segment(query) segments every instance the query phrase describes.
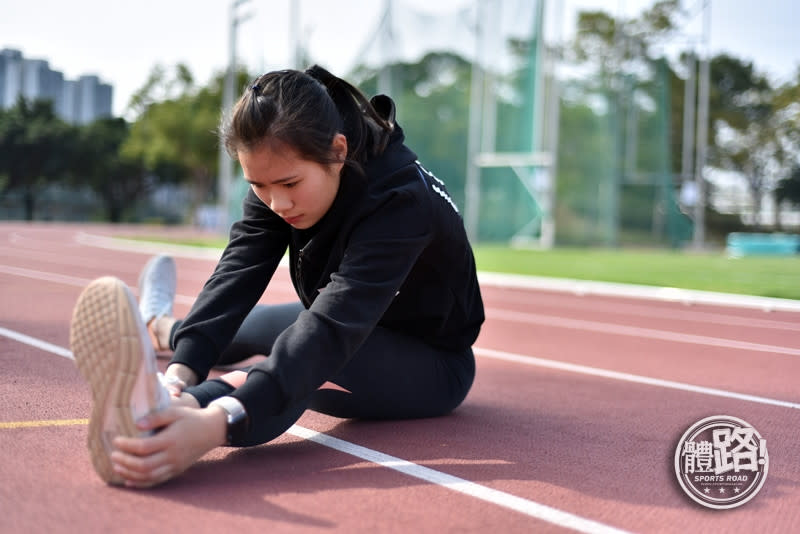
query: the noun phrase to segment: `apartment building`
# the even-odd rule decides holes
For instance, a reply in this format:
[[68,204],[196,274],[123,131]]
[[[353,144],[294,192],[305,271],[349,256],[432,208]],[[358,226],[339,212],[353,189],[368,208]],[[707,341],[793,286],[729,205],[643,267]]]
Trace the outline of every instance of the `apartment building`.
[[111,116],[113,92],[112,86],[103,82],[96,75],[84,75],[75,80],[66,80],[61,72],[51,69],[46,60],[25,58],[20,50],[6,48],[0,51],[0,108],[6,109],[14,106],[20,96],[30,101],[44,99],[52,101],[56,113],[67,122],[75,124],[86,124],[99,118]]

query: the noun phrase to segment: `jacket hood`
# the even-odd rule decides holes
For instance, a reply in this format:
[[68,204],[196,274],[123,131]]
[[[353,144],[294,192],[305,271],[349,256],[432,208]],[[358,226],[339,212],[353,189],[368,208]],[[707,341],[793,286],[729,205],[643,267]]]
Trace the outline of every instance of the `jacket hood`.
[[370,101],[378,114],[393,126],[386,147],[380,155],[369,158],[363,166],[368,181],[374,176],[381,176],[390,174],[417,161],[417,155],[404,144],[405,138],[403,130],[395,120],[396,114],[395,104],[391,98],[385,95],[376,95]]

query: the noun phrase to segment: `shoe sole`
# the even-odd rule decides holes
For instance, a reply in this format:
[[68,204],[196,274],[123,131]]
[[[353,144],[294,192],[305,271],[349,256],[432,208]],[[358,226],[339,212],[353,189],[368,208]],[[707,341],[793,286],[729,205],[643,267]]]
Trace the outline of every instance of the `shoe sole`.
[[106,483],[119,485],[125,482],[113,469],[110,454],[114,450],[112,441],[117,435],[128,436],[139,436],[130,407],[131,396],[142,364],[143,345],[137,320],[138,308],[132,295],[124,283],[115,277],[104,277],[91,282],[79,296],[72,318],[70,333],[70,344],[79,370],[90,386],[93,400],[93,406],[89,426],[87,443],[94,469]]

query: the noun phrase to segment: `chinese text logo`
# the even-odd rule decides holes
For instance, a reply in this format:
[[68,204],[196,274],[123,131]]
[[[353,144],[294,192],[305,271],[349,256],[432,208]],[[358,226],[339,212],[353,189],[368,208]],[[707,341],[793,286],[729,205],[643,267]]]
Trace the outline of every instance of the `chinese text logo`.
[[765,439],[749,424],[735,417],[720,415],[701,419],[686,431],[679,442],[675,454],[675,470],[681,487],[695,501],[709,508],[724,509],[740,506],[754,497],[764,484],[768,470],[768,457]]

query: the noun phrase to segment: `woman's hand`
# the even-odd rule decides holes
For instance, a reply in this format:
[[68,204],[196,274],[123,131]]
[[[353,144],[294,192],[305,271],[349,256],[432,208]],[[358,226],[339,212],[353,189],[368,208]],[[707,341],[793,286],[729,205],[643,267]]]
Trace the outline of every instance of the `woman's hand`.
[[197,384],[198,378],[194,371],[189,367],[183,364],[178,363],[174,363],[169,365],[164,374],[167,379],[167,388],[171,396],[176,397],[180,397],[182,392],[186,387]]
[[226,441],[227,416],[221,408],[215,407],[200,409],[173,405],[169,408],[160,412],[146,416],[137,423],[138,428],[143,431],[161,429],[151,436],[134,438],[118,436],[114,441],[115,451],[110,455],[115,471],[124,478],[128,487],[145,488],[160,484],[182,473],[207,452],[218,446],[224,445]]

